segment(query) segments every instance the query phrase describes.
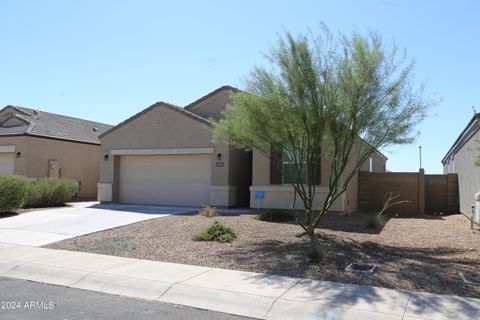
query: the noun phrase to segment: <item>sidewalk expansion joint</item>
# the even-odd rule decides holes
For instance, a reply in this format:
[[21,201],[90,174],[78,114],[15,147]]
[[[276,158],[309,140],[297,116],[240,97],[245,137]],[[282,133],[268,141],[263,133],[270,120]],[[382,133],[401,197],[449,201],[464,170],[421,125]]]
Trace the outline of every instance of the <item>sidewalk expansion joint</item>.
[[276,298],[274,300],[271,304],[264,317],[267,318],[268,315],[277,301],[283,297],[286,294],[294,287],[300,282],[302,281],[302,279],[298,279],[294,284],[289,287],[286,291]]
[[168,291],[176,285],[184,283],[184,282],[192,279],[196,277],[207,273],[213,270],[214,269],[209,269],[200,273],[187,278],[181,281],[176,282],[170,285],[156,300],[158,300],[164,296]]
[[410,292],[408,297],[407,302],[405,306],[405,308],[402,316],[402,320],[406,319],[405,318],[406,313],[408,308],[409,303],[412,296],[412,293]]
[[25,264],[29,262],[24,262],[22,263],[21,263],[17,265],[16,265],[12,268],[5,272],[0,275],[3,276],[4,276],[10,272]]
[[90,275],[96,273],[94,272],[88,272],[87,274],[83,276],[78,280],[71,284],[70,286],[74,286],[76,285]]
[[[82,281],[87,277],[94,274],[97,275],[105,274],[106,275],[112,275],[108,273],[108,270],[113,269],[117,267],[124,266],[133,263],[132,261],[128,261],[119,265],[116,265],[112,267],[107,267],[103,269],[94,271],[82,270],[84,269],[69,268],[78,271],[89,272],[84,276],[82,277],[77,281],[72,284],[72,286],[76,285]],[[131,278],[133,277],[129,277],[127,278]],[[68,268],[63,268],[66,269]]]

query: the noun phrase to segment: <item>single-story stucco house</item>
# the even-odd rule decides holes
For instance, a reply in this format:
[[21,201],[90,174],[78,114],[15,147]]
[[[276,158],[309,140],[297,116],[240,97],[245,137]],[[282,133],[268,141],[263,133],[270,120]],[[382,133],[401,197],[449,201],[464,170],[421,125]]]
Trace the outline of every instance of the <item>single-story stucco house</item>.
[[[219,119],[232,94],[239,90],[229,86],[223,86],[183,108],[162,102],[153,105],[100,135],[102,150],[99,190],[99,201],[106,202],[197,206],[204,204],[229,207],[236,206],[246,206],[266,208],[289,208],[293,198],[293,189],[271,165],[271,161],[257,151],[238,150],[228,145],[212,143],[212,126],[210,118]],[[332,209],[334,211],[357,210],[357,176],[352,179],[347,192],[339,198]],[[329,163],[327,157],[321,157],[317,191],[319,202],[327,191]],[[361,170],[384,172],[387,158],[377,151],[363,166]],[[257,199],[258,193],[262,193],[262,199]]]
[[[472,206],[477,205],[477,211],[480,205],[476,200],[476,194],[480,192],[480,167],[475,165],[475,161],[480,154],[480,128],[477,120],[479,116],[478,112],[470,120],[467,125],[455,141],[442,160],[443,168],[445,174],[450,173],[455,173],[458,175],[459,197],[459,203],[460,211],[465,215],[470,217],[472,213]],[[476,217],[480,217],[479,213]]]
[[0,110],[0,175],[22,175],[32,179],[49,177],[54,178],[68,178],[77,180],[80,184],[80,189],[77,196],[87,198],[95,198],[97,194],[97,184],[99,177],[100,142],[97,136],[109,129],[111,125],[46,112],[17,106],[7,106]]

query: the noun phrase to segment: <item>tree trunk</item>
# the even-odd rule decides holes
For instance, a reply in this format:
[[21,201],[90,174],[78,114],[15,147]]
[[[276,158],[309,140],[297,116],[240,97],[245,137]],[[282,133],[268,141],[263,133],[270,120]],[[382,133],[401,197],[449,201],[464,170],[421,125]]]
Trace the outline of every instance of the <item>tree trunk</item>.
[[315,238],[315,226],[311,223],[310,223],[306,226],[307,230],[306,230],[308,235],[311,239],[314,238]]

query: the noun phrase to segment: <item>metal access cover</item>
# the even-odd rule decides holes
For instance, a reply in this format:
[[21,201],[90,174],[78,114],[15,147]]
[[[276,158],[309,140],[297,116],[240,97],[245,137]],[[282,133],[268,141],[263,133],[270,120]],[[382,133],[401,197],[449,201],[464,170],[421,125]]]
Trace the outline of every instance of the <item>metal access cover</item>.
[[377,269],[377,265],[372,263],[359,262],[355,262],[348,265],[345,269],[346,272],[350,272],[359,274],[372,276],[375,272]]
[[464,282],[464,283],[477,286],[480,286],[480,276],[472,274],[466,274],[460,271],[457,271]]

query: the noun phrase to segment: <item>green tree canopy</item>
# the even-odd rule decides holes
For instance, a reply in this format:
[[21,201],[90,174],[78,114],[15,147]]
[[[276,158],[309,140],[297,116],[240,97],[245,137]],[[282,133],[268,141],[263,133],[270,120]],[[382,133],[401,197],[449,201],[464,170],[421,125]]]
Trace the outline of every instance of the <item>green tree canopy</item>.
[[[341,35],[335,36],[324,27],[319,36],[304,33],[296,37],[287,32],[278,41],[267,56],[270,67],[257,66],[247,78],[247,91],[235,94],[223,113],[224,118],[214,124],[214,136],[245,149],[256,149],[269,158],[276,148],[283,148],[283,157],[293,164],[294,173],[281,169],[283,175],[293,175],[292,184],[296,194],[303,203],[306,215],[297,221],[312,238],[321,218],[345,190],[349,182],[369,156],[376,150],[390,145],[411,143],[416,135],[414,128],[425,116],[429,105],[423,97],[423,86],[413,87],[412,80],[413,61],[407,59],[405,53],[399,54],[396,46],[385,46],[380,36],[374,31],[365,36],[355,32],[349,36]],[[315,191],[316,162],[320,153],[330,160],[329,192],[320,210],[312,210]],[[305,181],[301,176],[305,169],[309,178]]]

